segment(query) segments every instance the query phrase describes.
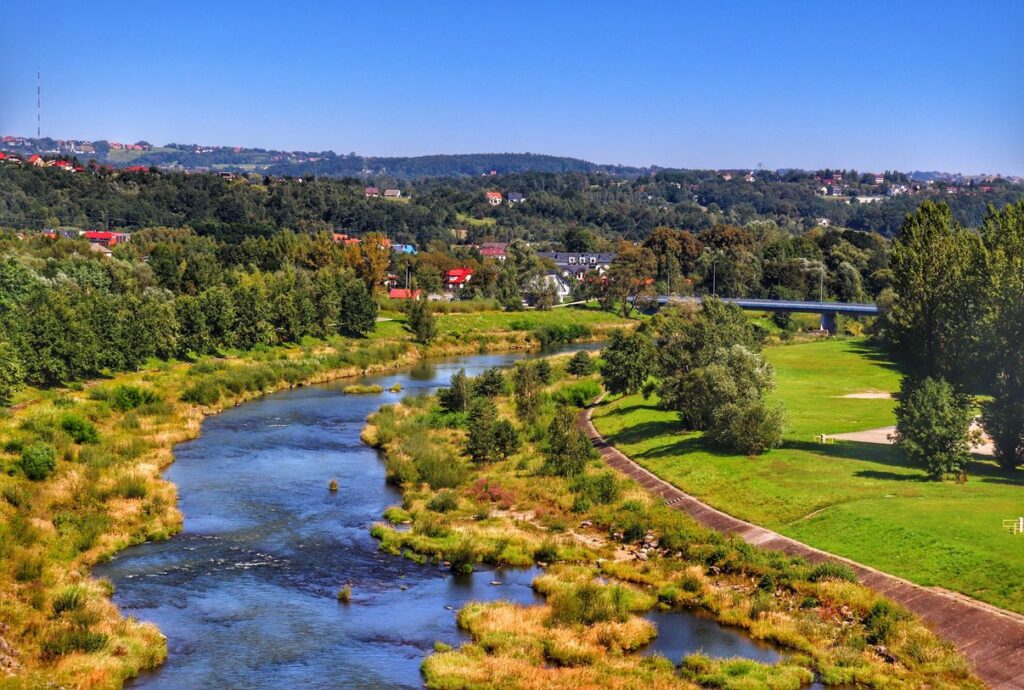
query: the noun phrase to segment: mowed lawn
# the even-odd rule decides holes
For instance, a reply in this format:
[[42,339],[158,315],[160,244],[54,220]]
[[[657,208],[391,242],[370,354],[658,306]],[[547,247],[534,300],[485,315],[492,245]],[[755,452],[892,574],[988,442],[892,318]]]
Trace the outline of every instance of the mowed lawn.
[[778,388],[774,397],[784,404],[787,416],[784,447],[754,458],[719,452],[705,444],[699,434],[682,431],[673,413],[657,410],[655,398],[645,401],[638,395],[612,400],[595,411],[595,424],[602,434],[645,467],[717,508],[805,542],[922,584],[959,591],[1024,614],[1024,535],[1012,535],[1002,529],[1002,521],[1024,515],[1024,471],[1004,472],[991,462],[980,458],[970,464],[968,484],[928,481],[920,469],[908,465],[896,450],[888,446],[849,442],[822,445],[813,441],[816,435],[860,430],[895,424],[891,399],[849,399],[844,394],[897,390],[899,372],[860,340],[834,340],[769,348],[764,355],[776,367]]
[[[510,312],[493,310],[463,313],[435,313],[438,334],[458,337],[470,335],[505,332],[512,330],[531,331],[542,326],[579,324],[595,329],[630,325],[630,321],[600,309],[595,305],[578,305],[543,311],[532,311]],[[373,338],[399,338],[408,336],[405,314],[388,312],[391,321],[377,322]]]

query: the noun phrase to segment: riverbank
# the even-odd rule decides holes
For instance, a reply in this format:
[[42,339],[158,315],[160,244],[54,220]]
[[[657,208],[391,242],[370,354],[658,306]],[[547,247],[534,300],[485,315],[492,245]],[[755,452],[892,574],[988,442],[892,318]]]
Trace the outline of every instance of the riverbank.
[[893,446],[840,440],[825,444],[816,442],[816,437],[894,425],[894,401],[886,394],[899,389],[899,371],[862,340],[834,340],[766,348],[763,355],[775,368],[778,388],[773,397],[785,407],[784,445],[756,458],[723,451],[704,442],[700,433],[683,430],[674,412],[658,409],[656,396],[611,398],[594,411],[594,425],[605,438],[649,471],[717,509],[810,545],[929,587],[943,587],[1017,613],[1024,613],[1024,550],[1011,547],[1012,535],[1002,529],[1002,521],[1017,517],[1024,492],[1024,472],[1000,469],[990,457],[975,456],[968,467],[967,483],[929,481],[922,468],[912,465]]
[[[843,567],[815,566],[776,552],[764,551],[706,529],[652,497],[635,482],[619,479],[594,460],[563,476],[557,468],[566,455],[551,448],[574,448],[575,440],[561,444],[554,398],[572,399],[564,390],[582,383],[566,380],[562,364],[556,363],[536,417],[520,418],[517,405],[503,393],[494,398],[499,419],[513,420],[523,444],[507,456],[472,463],[466,456],[466,420],[441,412],[433,398],[419,398],[384,408],[369,421],[363,438],[384,450],[392,479],[403,486],[403,503],[385,512],[386,521],[372,528],[383,550],[417,560],[435,560],[459,573],[479,563],[522,566],[540,562],[547,570],[534,587],[547,598],[544,604],[526,607],[499,603],[469,605],[459,613],[459,622],[473,640],[457,649],[440,648],[423,663],[427,687],[564,687],[592,684],[611,687],[802,687],[816,674],[827,684],[857,683],[867,687],[981,688],[962,658],[910,614],[862,586]],[[742,628],[750,637],[787,648],[791,654],[776,664],[714,659],[695,654],[682,660],[640,656],[636,653],[654,632],[639,615],[655,606],[667,610],[704,609],[722,624]],[[445,472],[436,471],[438,458],[445,458]]]
[[[25,391],[17,406],[0,420],[4,443],[0,459],[5,474],[0,481],[0,554],[4,563],[0,573],[0,688],[34,688],[50,682],[71,688],[117,688],[127,679],[162,662],[166,655],[165,639],[154,626],[124,618],[110,600],[110,586],[89,576],[91,568],[132,543],[166,539],[182,528],[175,487],[160,476],[173,459],[173,446],[199,435],[203,417],[281,389],[407,367],[426,357],[495,351],[536,349],[540,344],[527,332],[510,332],[419,347],[397,339],[312,341],[301,347],[270,349],[220,358],[203,358],[193,363],[154,363],[143,370],[66,389]],[[53,475],[42,481],[29,481],[20,472],[20,456],[26,447],[39,444],[51,446],[57,456]],[[93,429],[83,436],[75,430]]]

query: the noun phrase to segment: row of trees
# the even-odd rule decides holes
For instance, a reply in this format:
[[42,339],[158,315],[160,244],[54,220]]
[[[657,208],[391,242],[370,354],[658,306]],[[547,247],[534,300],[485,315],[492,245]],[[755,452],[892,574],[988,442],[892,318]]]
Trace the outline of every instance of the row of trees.
[[974,393],[992,396],[982,404],[981,424],[994,443],[997,460],[1009,470],[1024,465],[1024,213],[1024,203],[1011,204],[1000,210],[991,209],[978,230],[966,229],[956,221],[947,205],[927,203],[907,219],[892,254],[893,293],[880,325],[880,335],[908,373],[899,392],[898,439],[909,454],[927,465],[932,476],[964,472],[968,458],[968,430]]
[[[224,265],[215,252],[195,251],[191,240],[181,243],[188,249],[178,262],[159,260],[149,264],[127,256],[115,261],[90,252],[82,241],[40,239],[30,242],[9,243],[0,264],[0,397],[4,401],[24,381],[43,386],[69,382],[103,373],[137,369],[147,358],[185,358],[230,348],[249,349],[259,345],[297,342],[306,336],[364,335],[373,330],[378,308],[370,287],[340,258],[319,268],[288,265],[273,271]],[[165,257],[182,248],[173,241],[153,243],[154,255]]]

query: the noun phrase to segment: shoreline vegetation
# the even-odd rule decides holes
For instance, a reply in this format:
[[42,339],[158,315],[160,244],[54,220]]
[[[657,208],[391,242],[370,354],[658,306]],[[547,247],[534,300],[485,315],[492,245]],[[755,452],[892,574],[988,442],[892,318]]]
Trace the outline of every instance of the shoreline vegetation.
[[[166,640],[155,625],[124,617],[111,600],[112,584],[90,576],[91,567],[130,545],[169,538],[181,529],[183,518],[177,508],[177,489],[160,475],[173,460],[174,445],[198,436],[204,416],[279,390],[401,369],[425,358],[540,349],[543,341],[529,330],[508,329],[510,315],[492,316],[489,328],[460,333],[456,316],[430,345],[414,345],[401,330],[360,340],[337,337],[325,341],[306,339],[302,344],[200,357],[193,362],[148,361],[139,371],[57,388],[23,390],[0,418],[0,610],[0,689],[28,689],[50,684],[71,688],[119,688],[128,679],[160,664],[166,658]],[[628,322],[591,311],[583,316],[589,325],[579,340],[600,340],[604,328]],[[25,459],[39,449],[52,457],[36,481],[29,479]]]
[[[594,375],[567,378],[565,357],[547,359],[548,383],[528,391],[534,364],[519,364],[500,386],[490,374],[457,383],[437,397],[412,397],[371,414],[363,433],[364,440],[384,452],[389,480],[403,488],[403,504],[390,507],[371,531],[384,551],[423,563],[434,562],[456,574],[470,572],[478,565],[543,568],[533,587],[547,599],[542,605],[524,606],[502,601],[467,604],[456,619],[472,640],[455,650],[439,644],[422,666],[426,684],[432,688],[650,687],[661,688],[801,688],[816,677],[826,684],[859,684],[865,687],[981,688],[966,662],[951,645],[938,639],[915,616],[856,582],[850,569],[838,564],[813,565],[781,553],[765,551],[701,527],[603,466],[575,425],[576,409],[601,389]],[[776,665],[693,654],[680,660],[636,654],[657,632],[640,614],[653,609],[704,609],[722,624],[741,628],[751,637],[779,646],[788,652]],[[486,452],[479,442],[505,424],[519,440],[508,453]]]

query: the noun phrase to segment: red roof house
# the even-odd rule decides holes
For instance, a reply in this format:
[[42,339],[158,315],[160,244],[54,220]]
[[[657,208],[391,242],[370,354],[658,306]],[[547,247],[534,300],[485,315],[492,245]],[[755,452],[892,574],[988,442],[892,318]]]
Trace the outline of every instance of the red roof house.
[[491,205],[501,205],[503,198],[501,192],[489,191],[485,193],[487,202]]
[[487,258],[492,258],[500,260],[504,260],[506,256],[507,243],[491,242],[491,243],[482,243],[479,250],[482,257]]
[[462,289],[471,280],[473,273],[472,268],[455,268],[446,272],[444,282],[446,288],[451,289]]
[[45,166],[45,162],[42,157],[37,154],[33,154],[27,159],[27,163],[34,166],[41,167]]
[[421,290],[417,289],[403,289],[395,288],[390,290],[388,295],[390,299],[409,299],[416,300],[420,299]]
[[120,243],[127,243],[130,239],[130,233],[104,231],[87,231],[82,235],[91,243],[98,244],[105,247],[113,247]]

